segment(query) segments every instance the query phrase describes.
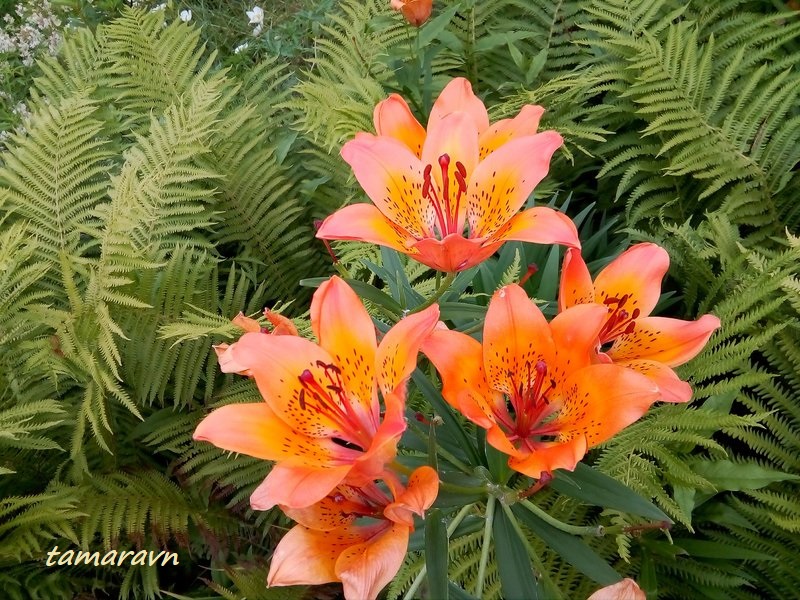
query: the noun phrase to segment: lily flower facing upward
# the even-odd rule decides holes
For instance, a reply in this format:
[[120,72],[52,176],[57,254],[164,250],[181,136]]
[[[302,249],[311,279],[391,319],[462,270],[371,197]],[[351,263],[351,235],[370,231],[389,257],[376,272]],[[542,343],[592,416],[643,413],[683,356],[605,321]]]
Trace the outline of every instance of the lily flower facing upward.
[[[293,508],[305,507],[320,500],[343,481],[355,486],[374,480],[395,457],[397,444],[404,429],[405,382],[415,367],[419,346],[438,321],[438,307],[434,305],[419,313],[408,316],[392,328],[377,345],[374,324],[357,296],[343,280],[334,276],[317,290],[311,304],[311,322],[320,345],[294,335],[267,335],[255,331],[246,333],[223,352],[222,371],[244,373],[254,378],[264,402],[227,405],[212,412],[197,427],[193,439],[210,442],[219,448],[277,462],[265,480],[251,496],[251,505],[258,510],[266,510],[277,504]],[[383,395],[383,414],[377,390]]]
[[414,530],[413,515],[423,516],[425,510],[433,504],[438,492],[438,475],[432,468],[425,466],[417,469],[410,475],[407,487],[402,486],[393,473],[384,473],[388,493],[373,481],[359,487],[340,485],[318,503],[303,509],[282,508],[288,516],[298,522],[279,543],[273,556],[268,577],[268,586],[314,585],[337,581],[342,581],[346,600],[374,600],[384,586],[392,580],[401,566],[406,554],[410,532]]
[[683,364],[695,357],[703,348],[720,324],[718,317],[708,314],[695,321],[649,316],[659,300],[662,280],[669,268],[669,256],[663,248],[651,243],[642,243],[633,246],[624,252],[600,272],[594,282],[579,252],[570,249],[565,256],[559,290],[559,310],[585,303],[598,303],[607,307],[607,315],[599,336],[600,359],[634,369],[646,375],[659,385],[664,402],[687,402],[692,396],[691,387],[679,378],[672,368]]
[[468,80],[459,77],[448,84],[433,106],[426,131],[413,116],[401,96],[393,95],[376,107],[374,117],[377,135],[361,133],[344,145],[341,154],[374,204],[356,204],[342,208],[324,221],[316,236],[322,239],[359,240],[391,247],[434,269],[447,272],[463,271],[487,259],[506,241],[515,240],[549,244],[556,243],[578,248],[580,244],[575,226],[567,216],[548,207],[537,207],[519,212],[535,187],[548,173],[551,156],[562,144],[562,137],[554,131],[536,133],[543,108],[526,105],[517,117],[490,124],[485,106],[474,94]]
[[608,439],[641,417],[659,396],[657,385],[640,373],[612,364],[592,364],[598,335],[606,319],[606,307],[595,304],[578,306],[562,312],[550,324],[519,285],[509,285],[496,292],[490,302],[485,321],[482,344],[465,334],[444,329],[436,329],[423,344],[422,351],[433,363],[441,376],[444,398],[470,420],[487,430],[487,442],[509,456],[509,467],[535,478],[559,468],[573,470],[588,449]]
[[432,11],[432,0],[391,0],[391,8],[402,13],[406,20],[415,27],[419,27],[429,19]]

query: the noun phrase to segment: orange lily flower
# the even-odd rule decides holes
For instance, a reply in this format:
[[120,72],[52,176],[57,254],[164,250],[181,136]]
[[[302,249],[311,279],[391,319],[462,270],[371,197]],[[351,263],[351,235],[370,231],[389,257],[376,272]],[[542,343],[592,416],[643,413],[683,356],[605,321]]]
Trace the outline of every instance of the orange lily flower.
[[617,583],[600,589],[593,593],[587,600],[647,600],[644,592],[633,579],[627,578]]
[[513,240],[580,247],[576,227],[567,216],[548,207],[537,207],[519,212],[536,185],[547,175],[551,156],[562,144],[562,137],[553,130],[536,133],[543,110],[540,106],[525,106],[517,117],[490,124],[485,106],[474,94],[468,80],[458,77],[449,83],[435,102],[429,118],[427,132],[414,117],[405,101],[399,95],[392,95],[376,107],[374,117],[377,134],[360,133],[342,148],[341,154],[374,204],[359,203],[342,208],[324,221],[317,233],[320,239],[359,240],[391,247],[434,269],[449,272],[465,270],[487,259],[506,241]]
[[[226,350],[231,362],[221,365],[225,372],[246,372],[254,378],[264,402],[227,405],[212,412],[197,427],[193,439],[210,442],[223,449],[277,462],[265,480],[251,496],[251,505],[258,510],[266,510],[277,504],[295,508],[304,507],[319,501],[344,480],[354,485],[375,479],[395,457],[397,444],[406,426],[404,416],[405,382],[414,369],[419,346],[438,321],[438,307],[434,306],[400,320],[377,345],[374,325],[358,297],[343,280],[334,276],[317,290],[311,302],[311,322],[320,345],[294,335],[266,335],[254,332],[246,333]],[[378,390],[383,394],[385,414],[381,414]]]
[[550,324],[520,286],[509,285],[496,292],[490,302],[485,321],[482,344],[466,334],[444,329],[436,329],[423,344],[422,351],[433,363],[441,376],[444,398],[469,419],[487,430],[487,442],[509,456],[509,467],[535,478],[559,468],[572,470],[588,449],[608,439],[641,417],[659,396],[657,386],[641,373],[612,364],[592,364],[598,335],[607,316],[603,305],[590,304],[574,307],[559,314]]
[[601,360],[625,366],[645,374],[658,384],[664,401],[676,403],[691,400],[692,388],[679,378],[672,368],[683,364],[696,356],[704,347],[715,330],[720,327],[720,320],[715,316],[708,314],[695,321],[687,321],[671,318],[648,316],[656,306],[661,293],[661,282],[669,267],[669,256],[663,248],[651,243],[641,243],[633,246],[624,252],[601,271],[593,283],[587,267],[578,251],[568,250],[564,259],[559,294],[559,310],[584,303],[598,303],[607,306],[607,316],[599,335],[600,348],[605,348],[599,355]]
[[413,529],[413,514],[423,516],[425,510],[433,504],[438,492],[438,475],[432,468],[424,466],[415,470],[410,476],[407,488],[403,487],[392,473],[384,473],[391,497],[373,482],[361,487],[339,486],[331,494],[312,506],[301,509],[284,508],[286,514],[299,523],[279,543],[273,556],[268,577],[268,586],[313,585],[337,581],[342,581],[346,600],[374,600],[384,586],[390,582],[398,571],[405,557],[410,533]]
[[429,19],[432,11],[432,0],[391,0],[391,8],[396,11],[400,11],[409,23],[415,27],[419,27]]

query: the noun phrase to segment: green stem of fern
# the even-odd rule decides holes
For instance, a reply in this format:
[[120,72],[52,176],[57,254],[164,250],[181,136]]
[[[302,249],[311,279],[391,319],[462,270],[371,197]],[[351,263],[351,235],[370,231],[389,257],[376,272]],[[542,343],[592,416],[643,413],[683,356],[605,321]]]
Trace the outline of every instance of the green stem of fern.
[[409,312],[409,314],[419,313],[429,307],[439,300],[452,284],[456,277],[456,272],[448,273],[438,286],[434,294],[423,303]]
[[[452,536],[458,526],[473,508],[474,504],[468,504],[459,511],[447,528],[447,533],[448,539]],[[423,564],[422,568],[404,596],[402,600],[411,600],[415,595],[419,587],[427,574],[426,566]]]
[[486,569],[487,568],[491,536],[493,524],[496,499],[494,496],[489,496],[486,507],[486,519],[480,560],[475,593],[476,598],[480,598],[482,594],[485,581]]
[[556,519],[540,508],[528,500],[522,500],[518,503],[543,521],[556,528],[568,534],[579,536],[592,536],[599,537],[605,535],[605,529],[601,525],[591,526],[575,526],[564,523]]

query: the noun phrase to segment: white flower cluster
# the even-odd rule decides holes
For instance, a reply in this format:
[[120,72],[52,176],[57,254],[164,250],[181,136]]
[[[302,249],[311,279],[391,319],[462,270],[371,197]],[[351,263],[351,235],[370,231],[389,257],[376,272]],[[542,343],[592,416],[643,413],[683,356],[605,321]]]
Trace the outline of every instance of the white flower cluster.
[[29,0],[28,2],[17,4],[15,8],[16,19],[10,13],[3,16],[4,26],[0,33],[0,53],[6,53],[17,54],[24,66],[32,66],[37,54],[43,51],[54,56],[62,40],[61,27],[61,20],[54,13],[49,0]]

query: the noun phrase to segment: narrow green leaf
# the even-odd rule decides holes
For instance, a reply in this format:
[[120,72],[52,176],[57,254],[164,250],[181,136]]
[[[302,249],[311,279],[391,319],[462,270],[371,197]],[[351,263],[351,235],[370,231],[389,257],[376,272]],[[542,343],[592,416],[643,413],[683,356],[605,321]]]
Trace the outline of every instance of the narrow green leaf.
[[511,510],[526,526],[549,546],[582,573],[603,586],[614,584],[623,578],[580,538],[558,530],[540,519],[536,516],[519,505],[514,505]]
[[696,473],[709,481],[720,491],[735,491],[760,489],[774,482],[800,480],[800,476],[765,467],[755,463],[738,463],[728,460],[719,460],[717,461],[696,461],[693,466]]
[[448,561],[449,545],[446,524],[441,510],[434,508],[428,512],[425,522],[425,553],[429,590],[431,597],[436,598],[448,599]]
[[534,36],[533,32],[527,31],[506,31],[501,33],[491,34],[483,37],[476,43],[475,48],[476,52],[484,52],[508,43],[519,40],[528,38]]
[[705,540],[685,539],[677,538],[673,540],[675,545],[684,549],[689,555],[701,558],[707,558],[723,560],[777,560],[776,556],[771,555],[748,548],[711,541]]
[[449,596],[452,600],[479,600],[452,582],[448,582],[448,586]]
[[657,507],[620,482],[602,473],[583,463],[579,463],[573,472],[555,471],[551,487],[560,493],[585,502],[591,505],[611,508],[650,519],[672,523],[671,519]]
[[545,600],[544,590],[540,586],[529,558],[527,548],[518,535],[509,517],[504,510],[498,510],[495,515],[493,530],[493,536],[496,560],[501,580],[502,596],[505,600]]
[[419,47],[426,47],[444,31],[460,8],[460,3],[456,3],[441,14],[427,22],[419,31]]

